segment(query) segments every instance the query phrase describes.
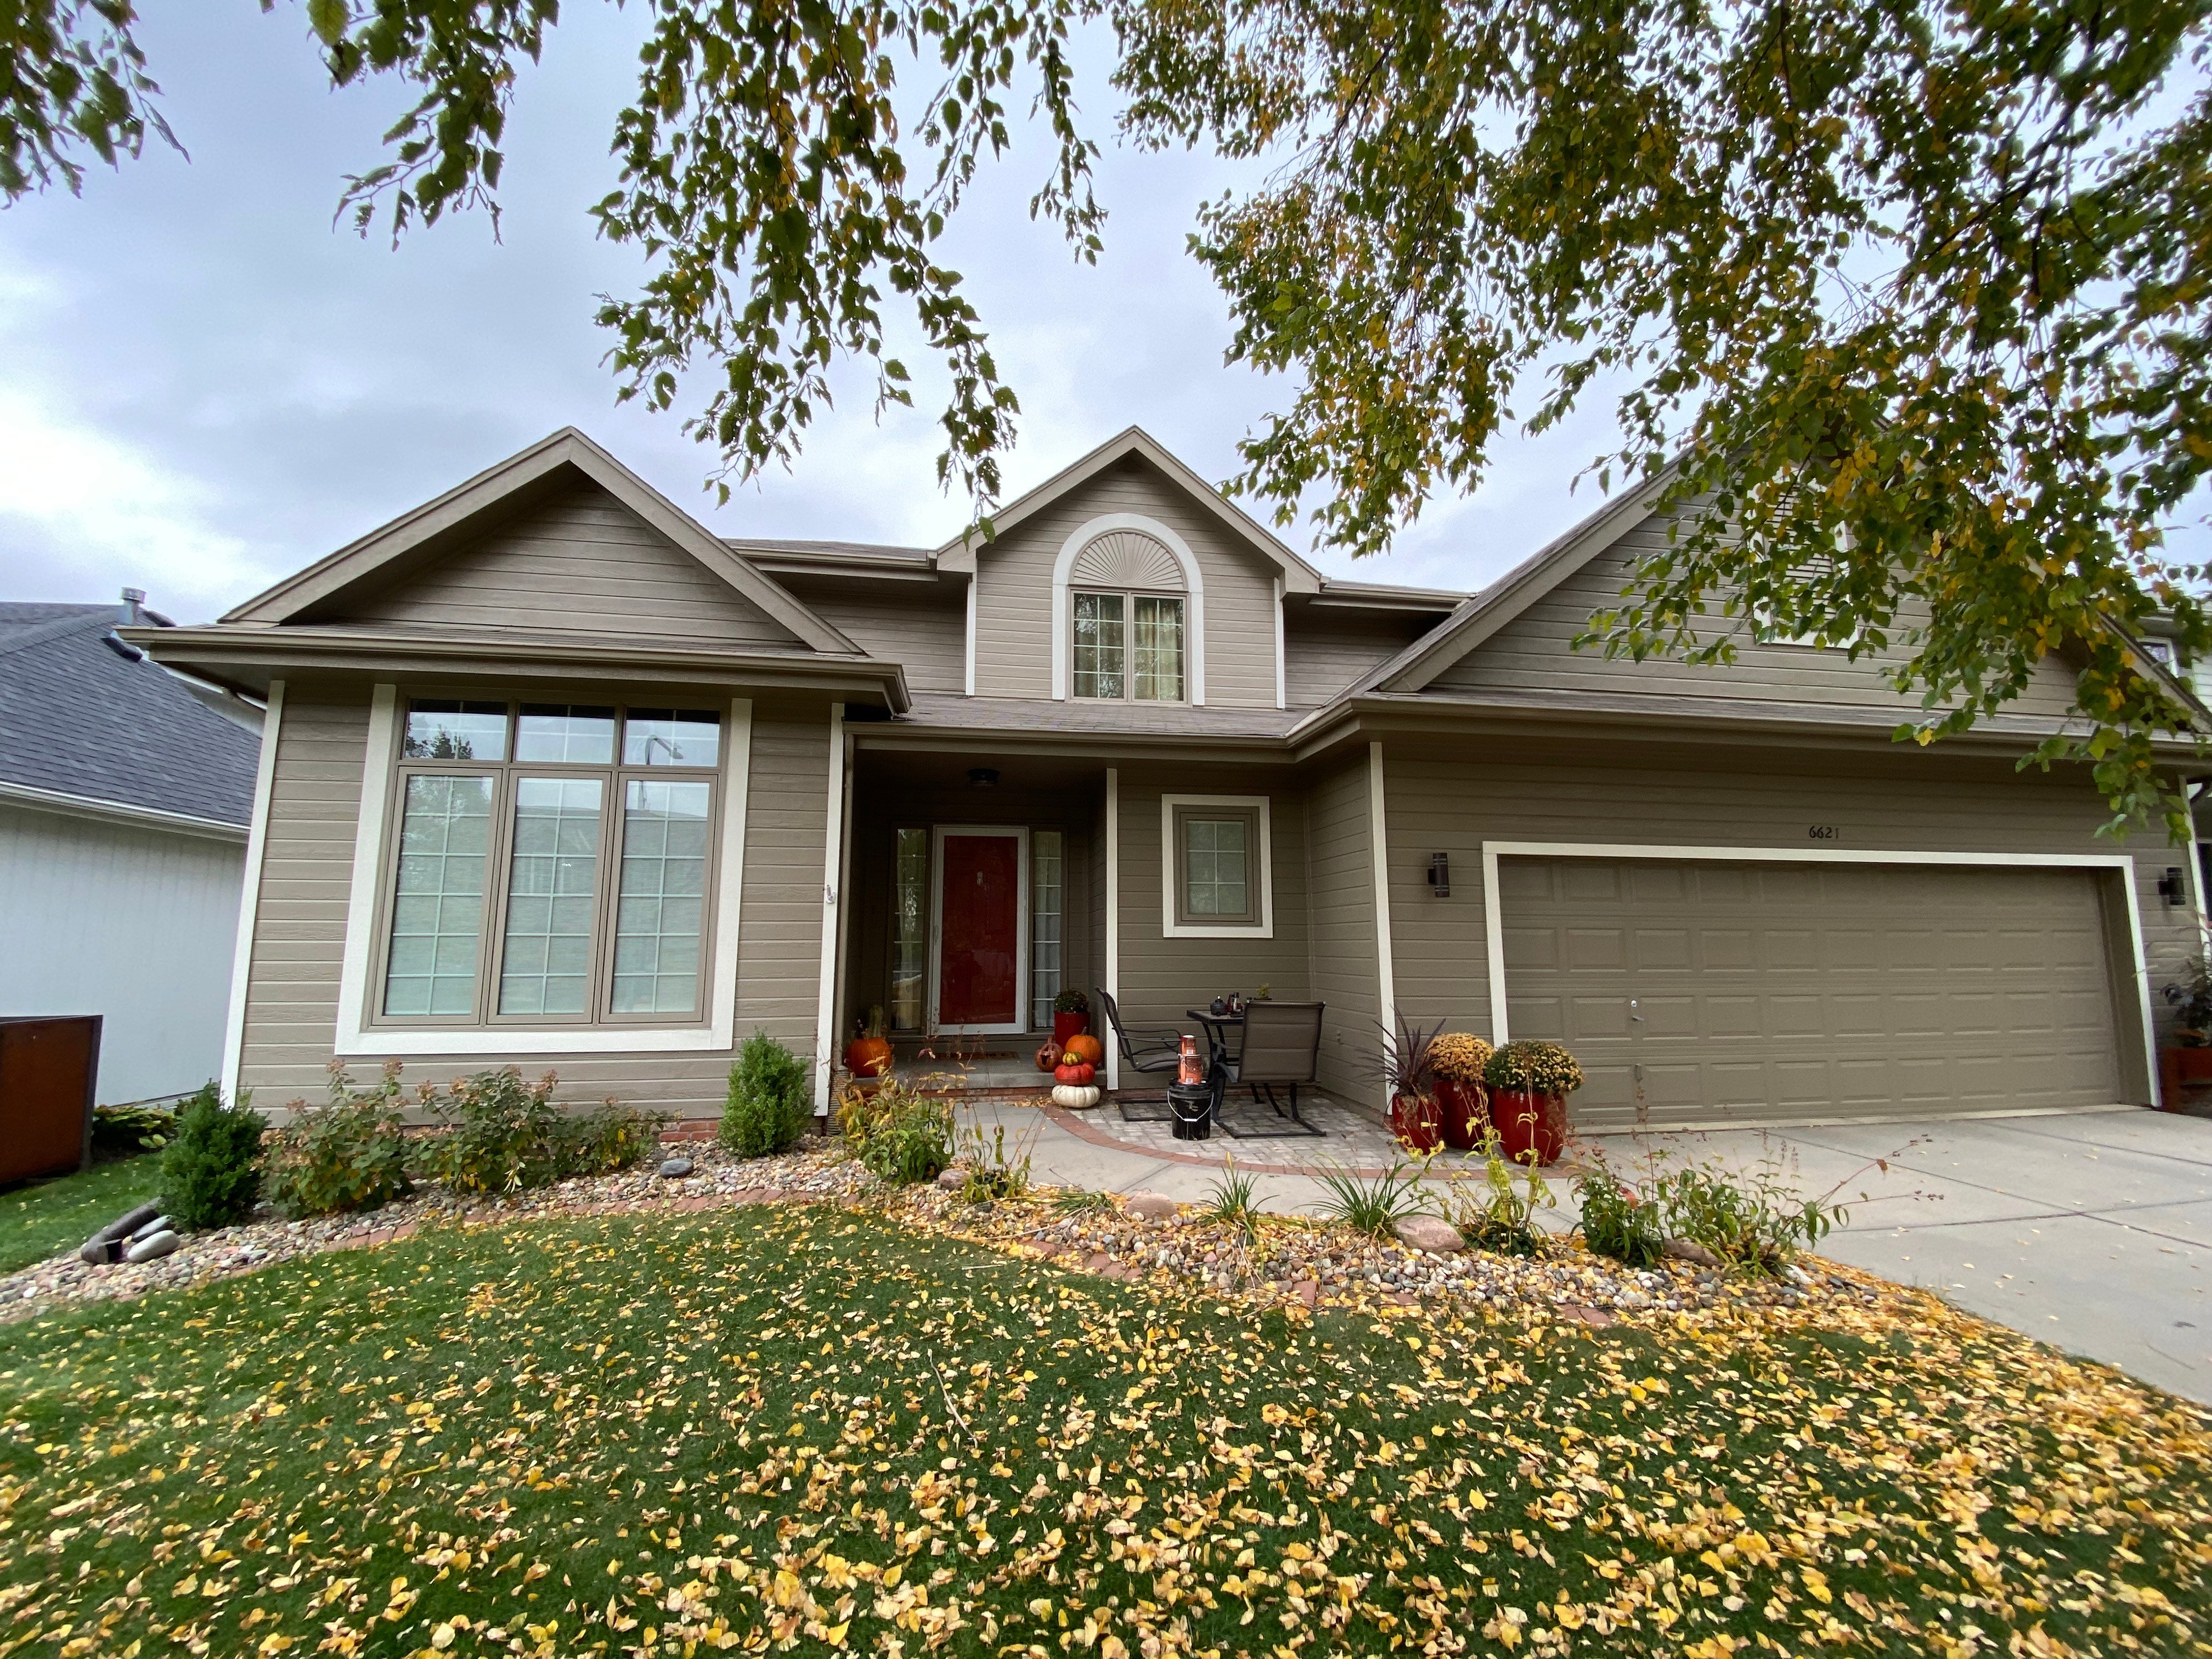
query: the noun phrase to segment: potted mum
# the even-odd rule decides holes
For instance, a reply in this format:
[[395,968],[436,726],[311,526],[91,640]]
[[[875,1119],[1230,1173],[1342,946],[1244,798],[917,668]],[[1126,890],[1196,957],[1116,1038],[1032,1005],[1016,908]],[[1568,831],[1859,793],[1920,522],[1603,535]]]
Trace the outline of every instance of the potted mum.
[[1441,1129],[1445,1145],[1457,1151],[1472,1151],[1481,1146],[1490,1128],[1488,1103],[1482,1083],[1484,1068],[1494,1051],[1492,1044],[1468,1033],[1448,1032],[1437,1036],[1431,1046],[1431,1062],[1442,1116]]
[[1079,990],[1061,990],[1054,998],[1053,1007],[1053,1034],[1055,1043],[1064,1049],[1072,1038],[1087,1030],[1088,1006],[1086,994]]
[[1379,1066],[1390,1095],[1390,1127],[1396,1139],[1409,1151],[1419,1153],[1435,1152],[1442,1144],[1443,1109],[1436,1096],[1433,1046],[1440,1028],[1425,1029],[1401,1018],[1395,1030],[1385,1026]]
[[1484,1081],[1489,1085],[1491,1115],[1505,1158],[1515,1163],[1548,1164],[1556,1161],[1563,1150],[1566,1127],[1565,1096],[1582,1086],[1585,1079],[1579,1066],[1565,1048],[1548,1041],[1511,1041],[1492,1054],[1484,1069]]

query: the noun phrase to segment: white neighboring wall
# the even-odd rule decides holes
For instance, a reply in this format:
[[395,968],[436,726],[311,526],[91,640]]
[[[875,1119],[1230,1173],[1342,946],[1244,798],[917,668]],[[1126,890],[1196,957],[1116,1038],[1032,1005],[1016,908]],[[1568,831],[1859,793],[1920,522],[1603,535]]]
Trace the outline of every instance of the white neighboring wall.
[[97,1098],[104,1105],[185,1093],[219,1076],[245,858],[245,842],[127,825],[0,803],[0,1015],[104,1015]]

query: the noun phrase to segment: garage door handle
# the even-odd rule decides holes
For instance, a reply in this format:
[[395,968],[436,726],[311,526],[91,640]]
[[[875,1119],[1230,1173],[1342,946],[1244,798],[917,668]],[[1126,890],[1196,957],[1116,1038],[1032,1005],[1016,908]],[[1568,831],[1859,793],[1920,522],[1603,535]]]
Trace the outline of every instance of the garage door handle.
[[1631,999],[1628,1004],[1632,1021],[1641,1022],[1643,1018],[1639,1012],[1636,1012],[1639,1005],[1638,1000],[1635,999]]

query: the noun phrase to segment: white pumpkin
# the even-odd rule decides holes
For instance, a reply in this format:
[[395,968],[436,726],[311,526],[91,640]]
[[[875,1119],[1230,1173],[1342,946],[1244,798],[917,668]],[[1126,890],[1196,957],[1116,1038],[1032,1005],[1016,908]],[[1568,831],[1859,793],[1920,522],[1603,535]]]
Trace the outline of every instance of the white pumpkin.
[[1052,1098],[1054,1103],[1065,1109],[1080,1110],[1097,1106],[1101,1097],[1101,1090],[1095,1085],[1055,1085],[1052,1091]]

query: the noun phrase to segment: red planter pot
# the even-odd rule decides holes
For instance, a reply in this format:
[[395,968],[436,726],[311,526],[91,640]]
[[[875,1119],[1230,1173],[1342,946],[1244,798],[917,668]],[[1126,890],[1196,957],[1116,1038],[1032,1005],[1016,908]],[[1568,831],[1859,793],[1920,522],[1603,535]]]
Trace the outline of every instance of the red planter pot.
[[1487,1097],[1482,1085],[1440,1079],[1437,1085],[1438,1103],[1442,1113],[1442,1133],[1445,1145],[1457,1151],[1473,1151],[1482,1146],[1490,1123]]
[[1053,1033],[1055,1042],[1064,1048],[1069,1039],[1087,1030],[1088,1015],[1082,1012],[1055,1012],[1053,1016]]
[[1390,1122],[1393,1133],[1401,1146],[1416,1153],[1437,1151],[1443,1144],[1443,1109],[1435,1098],[1396,1095],[1391,1099]]
[[1533,1162],[1546,1166],[1557,1161],[1565,1147],[1565,1109],[1564,1096],[1534,1094],[1526,1091],[1500,1088],[1491,1091],[1491,1115],[1498,1134],[1504,1157],[1517,1164]]

